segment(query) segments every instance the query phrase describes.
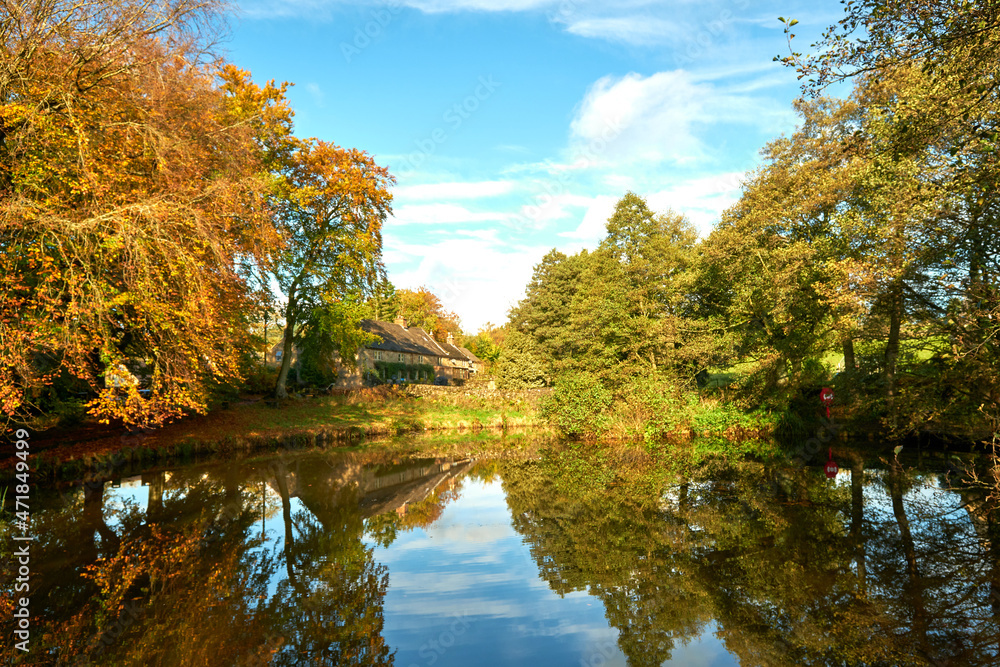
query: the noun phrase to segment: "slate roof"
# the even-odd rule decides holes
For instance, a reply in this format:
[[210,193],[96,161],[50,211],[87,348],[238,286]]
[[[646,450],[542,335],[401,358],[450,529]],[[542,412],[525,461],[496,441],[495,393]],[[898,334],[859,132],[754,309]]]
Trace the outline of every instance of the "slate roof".
[[366,345],[372,349],[417,354],[435,357],[443,357],[459,360],[480,361],[471,352],[457,346],[438,342],[420,327],[410,327],[406,328],[394,323],[366,319],[360,322],[361,328],[367,332],[379,336],[383,341]]
[[[406,328],[394,323],[366,319],[360,321],[360,326],[364,331],[381,337],[381,342],[368,344],[366,348],[395,352],[400,352],[435,357],[443,357],[456,360],[483,363],[472,352],[463,347],[439,342],[420,327],[410,327]],[[283,348],[283,341],[279,341],[273,347],[270,353],[274,354]]]
[[454,346],[463,353],[463,355],[474,362],[482,363],[482,360],[478,358],[478,357],[465,347],[459,346]]

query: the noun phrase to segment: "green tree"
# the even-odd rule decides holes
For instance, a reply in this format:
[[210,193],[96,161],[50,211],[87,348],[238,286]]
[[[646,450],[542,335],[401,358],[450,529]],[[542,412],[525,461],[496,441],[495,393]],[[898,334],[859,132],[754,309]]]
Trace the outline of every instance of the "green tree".
[[581,277],[581,286],[573,306],[573,326],[584,332],[582,357],[585,367],[616,383],[633,371],[648,373],[671,373],[690,380],[707,365],[711,353],[700,338],[704,332],[690,321],[693,315],[690,296],[695,277],[693,267],[696,261],[697,232],[685,217],[672,211],[662,214],[653,213],[643,198],[630,192],[621,199],[607,225],[607,233]]
[[367,316],[375,320],[392,322],[398,316],[400,305],[400,299],[395,287],[388,279],[382,278],[375,287],[372,294],[366,302]]
[[518,389],[540,387],[546,383],[547,379],[543,363],[539,357],[535,343],[531,338],[517,331],[511,331],[505,337],[502,349],[494,370],[497,386],[502,389]]
[[608,412],[612,403],[612,396],[595,375],[584,372],[566,374],[557,380],[554,391],[542,404],[542,415],[564,435],[571,438],[592,437],[600,435],[606,428],[608,420]]
[[340,300],[325,304],[314,309],[309,315],[303,326],[304,334],[300,348],[299,364],[309,375],[305,381],[316,384],[329,384],[337,379],[335,370],[339,365],[353,365],[359,348],[381,339],[357,326],[368,310],[355,298],[349,296]]
[[556,373],[573,365],[575,355],[580,349],[586,333],[573,325],[573,302],[578,296],[581,274],[591,257],[586,250],[569,257],[553,248],[535,267],[532,278],[526,289],[526,296],[508,313],[511,328],[529,336],[536,342],[539,355],[545,364],[548,372]]
[[[295,152],[274,198],[275,215],[284,234],[285,246],[273,263],[274,275],[285,297],[285,329],[283,354],[275,391],[278,398],[287,397],[286,384],[294,346],[320,331],[308,323],[317,321],[316,311],[332,308],[352,295],[357,299],[370,294],[383,276],[381,226],[391,211],[390,185],[394,182],[387,170],[376,165],[371,157],[358,149],[345,149],[322,141],[314,140],[304,144]],[[354,350],[341,349],[342,358],[352,358]],[[341,340],[358,342],[356,336]]]

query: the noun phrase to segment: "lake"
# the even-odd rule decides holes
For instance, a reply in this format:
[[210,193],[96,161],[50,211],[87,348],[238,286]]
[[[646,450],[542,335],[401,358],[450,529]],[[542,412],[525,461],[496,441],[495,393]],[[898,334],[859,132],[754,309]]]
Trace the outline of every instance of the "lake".
[[[20,656],[30,664],[189,665],[566,665],[998,665],[1000,605],[1000,533],[983,492],[953,491],[943,457],[883,462],[844,450],[838,475],[828,480],[822,468],[721,462],[682,477],[637,454],[566,446],[525,461],[424,458],[386,452],[285,452],[237,461],[189,464],[107,481],[58,485],[34,491],[31,591],[31,651],[26,656],[6,645],[2,657]],[[4,525],[3,549],[11,550],[10,525]],[[5,644],[14,629],[3,614]],[[9,597],[13,584],[8,576],[2,592]]]

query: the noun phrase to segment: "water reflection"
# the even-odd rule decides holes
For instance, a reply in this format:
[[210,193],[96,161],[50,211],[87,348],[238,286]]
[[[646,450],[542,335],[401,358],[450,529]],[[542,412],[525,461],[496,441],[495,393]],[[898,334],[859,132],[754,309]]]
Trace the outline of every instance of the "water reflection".
[[[528,462],[393,458],[386,454],[287,454],[256,460],[155,471],[115,484],[98,482],[49,492],[34,519],[31,664],[218,665],[465,665],[469,664],[622,665],[701,664],[794,665],[996,665],[1000,648],[1000,528],[984,496],[951,492],[943,475],[894,465],[868,470],[858,456],[831,482],[818,470],[743,464],[682,481],[666,475],[653,461],[568,450]],[[3,659],[25,657],[4,645]],[[2,588],[9,604],[12,582]],[[13,630],[4,614],[4,636]]]

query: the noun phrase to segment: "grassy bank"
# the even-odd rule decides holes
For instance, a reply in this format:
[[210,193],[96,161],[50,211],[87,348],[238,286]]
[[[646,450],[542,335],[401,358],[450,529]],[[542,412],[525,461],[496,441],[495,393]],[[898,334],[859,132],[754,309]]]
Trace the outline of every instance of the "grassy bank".
[[[419,386],[405,389],[377,388],[324,396],[304,396],[277,403],[253,396],[203,415],[195,415],[152,431],[126,432],[120,427],[85,423],[72,428],[56,428],[31,433],[31,450],[38,473],[44,477],[81,475],[198,456],[309,447],[354,446],[367,441],[420,432],[463,435],[543,427],[538,405],[544,391],[500,392],[486,389]],[[11,477],[16,459],[12,457],[0,461],[0,478]]]
[[[418,385],[400,389],[386,387],[318,396],[304,395],[279,403],[258,397],[247,397],[204,415],[192,416],[154,431],[129,433],[120,428],[85,424],[78,428],[33,432],[30,441],[36,479],[100,479],[132,474],[146,468],[208,458],[268,455],[273,451],[342,448],[383,450],[425,456],[470,456],[494,458],[532,456],[543,450],[564,448],[581,454],[591,451],[612,452],[626,462],[638,460],[675,473],[689,471],[711,461],[768,460],[783,454],[772,437],[785,415],[764,410],[747,412],[716,398],[699,397],[696,392],[670,397],[658,386],[624,400],[607,400],[602,412],[583,386],[572,393],[573,403],[561,406],[574,417],[601,428],[563,441],[551,406],[553,391],[543,389],[502,392],[488,389],[485,385],[461,387]],[[0,461],[0,481],[12,477],[15,458]]]

